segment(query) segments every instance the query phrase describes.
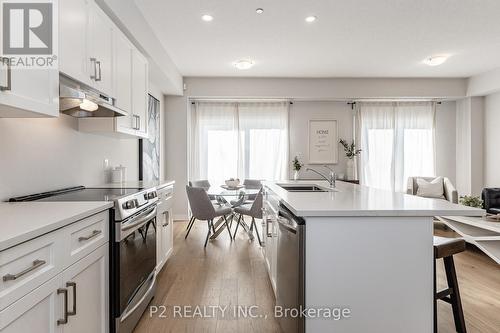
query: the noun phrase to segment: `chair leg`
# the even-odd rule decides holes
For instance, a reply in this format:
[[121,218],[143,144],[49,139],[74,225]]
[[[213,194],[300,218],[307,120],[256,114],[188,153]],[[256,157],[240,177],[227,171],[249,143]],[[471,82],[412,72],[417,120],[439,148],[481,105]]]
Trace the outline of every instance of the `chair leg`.
[[192,219],[189,224],[187,232],[185,236],[185,238],[186,240],[193,226],[196,219],[193,216]]
[[444,262],[446,274],[448,285],[448,287],[454,289],[450,297],[453,313],[456,330],[459,333],[466,333],[466,328],[461,301],[459,290],[458,282],[455,269],[453,257],[449,256],[444,258]]
[[225,215],[223,216],[225,224],[229,234],[231,241],[233,240],[233,239],[229,225]]
[[240,214],[238,219],[237,222],[236,227],[233,238],[234,240],[236,237],[237,231],[240,224],[240,221],[242,217],[242,215]]
[[253,229],[257,235],[258,241],[260,246],[262,246],[261,238],[260,237],[259,232],[256,225],[255,219],[256,218],[252,217],[252,225]]
[[194,216],[192,216],[189,221],[188,225],[186,226],[186,230],[188,230],[190,226],[193,222],[194,218]]
[[204,245],[205,249],[206,248],[211,232],[211,225],[210,220],[207,220],[208,228],[208,230],[206,238]]

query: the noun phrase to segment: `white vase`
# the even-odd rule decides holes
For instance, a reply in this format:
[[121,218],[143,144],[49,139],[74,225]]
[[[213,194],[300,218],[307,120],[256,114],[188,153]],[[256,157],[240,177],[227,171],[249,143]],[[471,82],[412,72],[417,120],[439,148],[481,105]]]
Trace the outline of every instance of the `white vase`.
[[354,160],[352,159],[348,159],[347,162],[347,180],[355,180],[354,169]]
[[294,178],[293,176],[295,182],[296,181],[299,179],[299,172],[300,171],[296,170],[294,172]]

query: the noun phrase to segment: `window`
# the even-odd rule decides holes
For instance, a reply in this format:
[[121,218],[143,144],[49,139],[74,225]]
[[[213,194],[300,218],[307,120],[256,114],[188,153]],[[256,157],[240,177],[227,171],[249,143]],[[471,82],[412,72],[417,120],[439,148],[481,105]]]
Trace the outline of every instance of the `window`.
[[288,148],[288,104],[284,102],[250,102],[232,103],[210,102],[197,102],[194,107],[192,119],[192,133],[190,161],[190,179],[207,179],[214,184],[219,184],[229,177],[273,180],[286,178],[287,174]]
[[434,139],[434,105],[430,103],[362,103],[358,113],[361,130],[361,180],[364,185],[385,189],[399,191],[405,191],[408,178],[414,176],[435,176]]

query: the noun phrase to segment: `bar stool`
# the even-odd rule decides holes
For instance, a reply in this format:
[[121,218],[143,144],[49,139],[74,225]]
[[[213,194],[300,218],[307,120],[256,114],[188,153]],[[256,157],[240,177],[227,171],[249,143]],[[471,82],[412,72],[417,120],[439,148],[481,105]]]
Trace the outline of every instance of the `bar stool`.
[[[434,275],[434,333],[437,333],[437,300],[441,300],[451,304],[454,318],[455,328],[458,333],[466,333],[466,328],[461,301],[455,267],[454,264],[453,255],[464,251],[466,247],[466,242],[462,239],[445,238],[434,236]],[[447,280],[448,288],[438,292],[436,285],[436,260],[442,258],[443,258]]]

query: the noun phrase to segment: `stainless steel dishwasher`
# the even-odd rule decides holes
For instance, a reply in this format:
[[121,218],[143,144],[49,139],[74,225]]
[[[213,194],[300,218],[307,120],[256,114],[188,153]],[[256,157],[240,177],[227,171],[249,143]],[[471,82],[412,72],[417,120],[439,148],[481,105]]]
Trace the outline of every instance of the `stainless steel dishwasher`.
[[[276,305],[281,308],[283,312],[288,311],[288,316],[278,317],[278,320],[283,331],[289,333],[303,333],[305,330],[305,318],[300,317],[300,311],[305,305],[305,220],[292,214],[287,208],[280,204],[278,222],[277,270],[276,282],[277,294]],[[298,318],[294,315],[298,313]]]

